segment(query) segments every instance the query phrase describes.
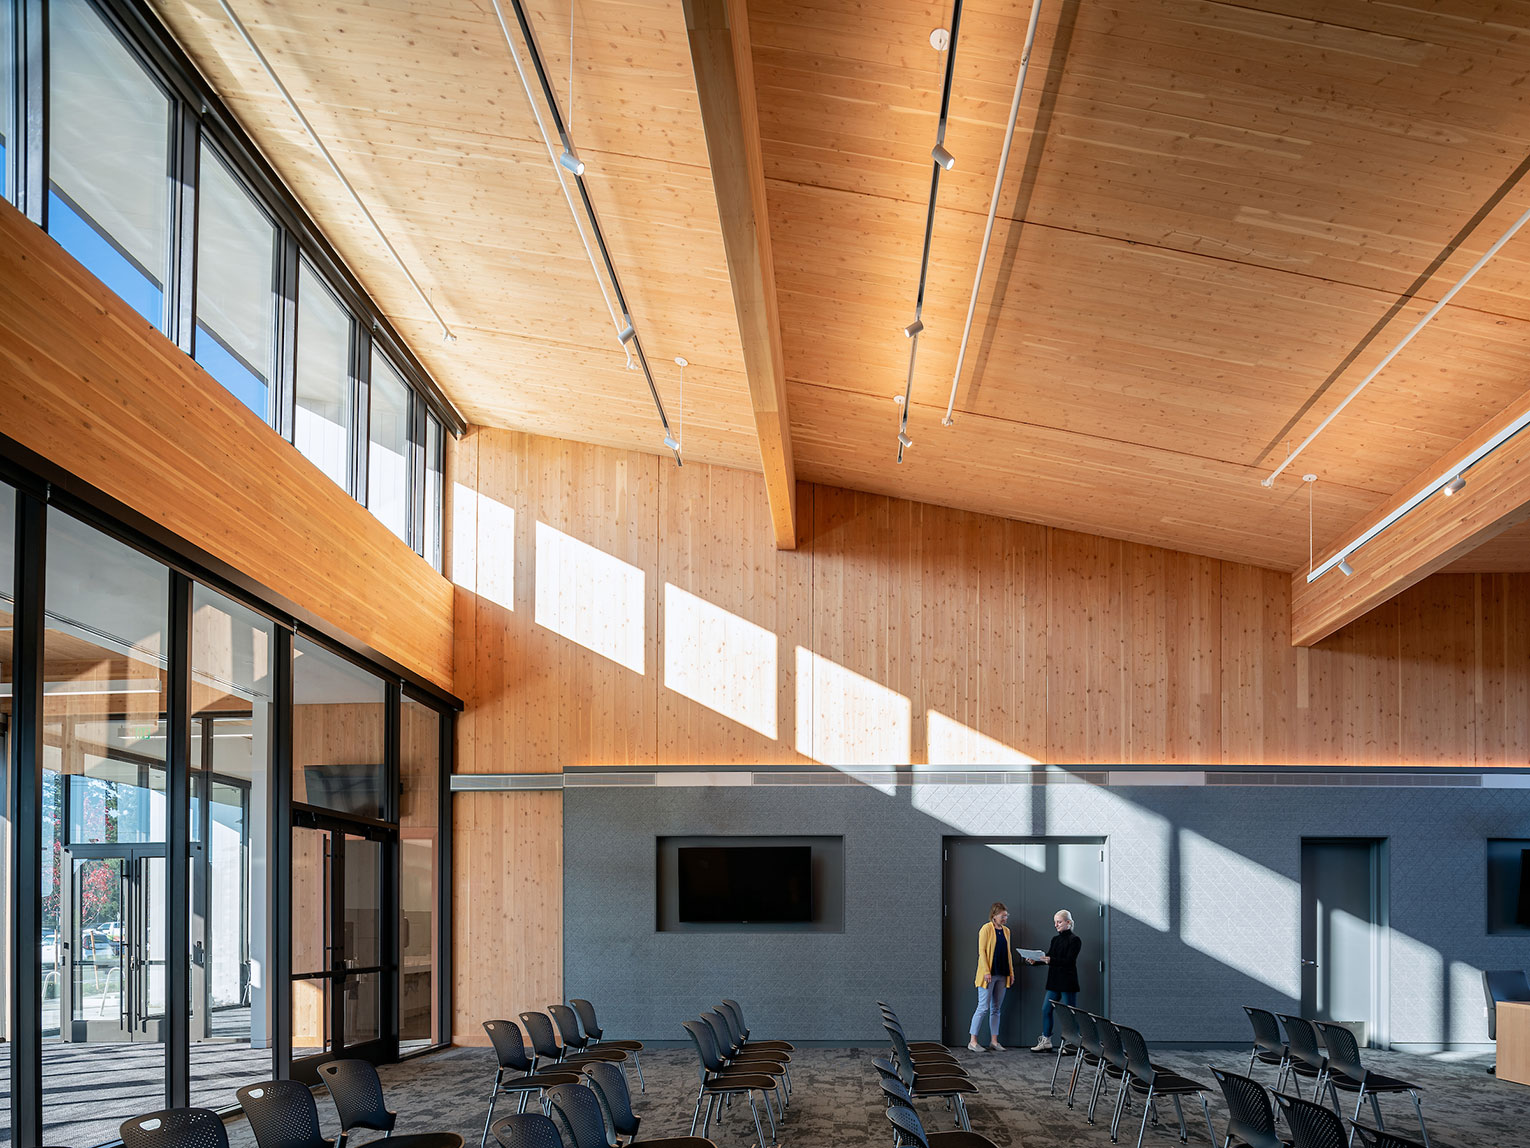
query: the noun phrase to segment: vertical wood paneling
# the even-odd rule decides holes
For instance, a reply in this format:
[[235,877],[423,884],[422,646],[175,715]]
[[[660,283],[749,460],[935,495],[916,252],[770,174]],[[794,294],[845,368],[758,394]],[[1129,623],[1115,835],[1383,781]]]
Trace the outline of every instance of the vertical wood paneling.
[[1475,763],[1481,761],[1478,654],[1481,645],[1480,622],[1476,607],[1477,578],[1469,575],[1426,580],[1397,596],[1400,663],[1407,670],[1399,676],[1400,750],[1411,764],[1448,764],[1460,760]]
[[1048,587],[1049,604],[1048,645],[1051,689],[1048,708],[1048,761],[1063,764],[1127,760],[1127,729],[1132,701],[1127,660],[1127,629],[1124,623],[1124,542],[1065,531],[1052,531]]
[[1229,764],[1261,764],[1293,761],[1296,713],[1307,709],[1306,680],[1298,671],[1298,657],[1304,662],[1308,651],[1294,649],[1289,642],[1289,576],[1282,573],[1231,563],[1222,564],[1221,597],[1222,680],[1220,690],[1222,713],[1222,762]]

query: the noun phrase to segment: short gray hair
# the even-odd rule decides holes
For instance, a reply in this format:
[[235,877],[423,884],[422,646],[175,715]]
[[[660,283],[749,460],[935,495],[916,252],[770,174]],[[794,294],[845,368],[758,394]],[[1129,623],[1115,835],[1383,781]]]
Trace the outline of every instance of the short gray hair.
[[1054,913],[1054,918],[1061,917],[1065,919],[1071,924],[1073,923],[1073,916],[1067,909],[1060,909]]

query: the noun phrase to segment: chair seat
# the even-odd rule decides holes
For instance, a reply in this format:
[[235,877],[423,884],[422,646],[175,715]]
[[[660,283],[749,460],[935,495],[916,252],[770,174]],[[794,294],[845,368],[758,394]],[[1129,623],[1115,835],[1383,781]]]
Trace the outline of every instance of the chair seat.
[[[1417,1085],[1395,1078],[1374,1072],[1368,1072],[1364,1084],[1366,1091],[1375,1093],[1417,1090]],[[1350,1091],[1358,1091],[1362,1083],[1345,1074],[1332,1069],[1329,1077],[1338,1088]]]
[[[1155,1094],[1164,1095],[1179,1093],[1206,1092],[1205,1086],[1170,1071],[1157,1070],[1152,1086]],[[1150,1086],[1133,1077],[1132,1084],[1133,1089],[1145,1093]]]
[[1259,1062],[1268,1064],[1277,1065],[1281,1064],[1289,1056],[1288,1052],[1275,1052],[1264,1050],[1260,1050],[1255,1053],[1255,1057]]
[[795,1050],[795,1046],[789,1042],[778,1040],[764,1040],[750,1041],[746,1039],[746,1047],[768,1050],[791,1052]]
[[963,1093],[976,1092],[978,1087],[965,1077],[939,1076],[916,1076],[912,1092],[916,1096],[935,1096],[958,1092]]
[[926,1051],[943,1052],[949,1052],[950,1048],[941,1042],[933,1041],[914,1041],[907,1044],[910,1050],[914,1052]]
[[994,1142],[985,1136],[974,1132],[954,1130],[927,1133],[927,1142],[931,1148],[995,1148]]
[[463,1148],[464,1141],[462,1136],[452,1132],[427,1132],[392,1136],[385,1141],[391,1148]]
[[641,1041],[622,1039],[624,1040],[602,1040],[596,1048],[607,1048],[625,1051],[636,1052],[642,1051],[644,1047]]
[[780,1076],[786,1073],[786,1067],[778,1062],[759,1060],[725,1065],[722,1070],[723,1075],[737,1074],[741,1073],[759,1075]]
[[709,1092],[739,1092],[755,1090],[773,1091],[777,1083],[772,1076],[761,1073],[725,1073],[720,1077],[706,1081],[703,1086],[703,1090]]
[[735,1062],[742,1061],[746,1062],[765,1061],[783,1064],[791,1063],[791,1057],[783,1052],[770,1050],[745,1048],[732,1057]]
[[623,1062],[629,1057],[627,1052],[611,1046],[599,1046],[601,1047],[570,1051],[559,1064],[572,1064],[582,1061],[599,1060],[613,1062]]
[[579,1084],[581,1079],[580,1075],[574,1071],[564,1072],[550,1070],[518,1077],[500,1082],[500,1091],[514,1093],[525,1091],[533,1091],[565,1084]]

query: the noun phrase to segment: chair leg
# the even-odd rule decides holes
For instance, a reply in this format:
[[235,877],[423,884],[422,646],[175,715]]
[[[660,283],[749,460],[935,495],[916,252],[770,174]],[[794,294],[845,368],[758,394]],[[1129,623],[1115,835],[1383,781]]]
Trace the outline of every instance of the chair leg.
[[759,1115],[757,1107],[755,1103],[754,1094],[751,1090],[749,1094],[749,1101],[752,1112],[756,1135],[756,1143],[759,1148],[766,1148],[766,1142],[764,1139],[759,1119]]
[[1209,1141],[1214,1148],[1216,1142],[1215,1133],[1210,1119],[1208,1102],[1204,1093],[1197,1093],[1203,1108],[1203,1114],[1208,1130]]
[[1378,1096],[1375,1092],[1371,1092],[1369,1096],[1377,1124],[1378,1129],[1384,1129],[1384,1122],[1378,1101]]
[[964,1100],[959,1094],[954,1097],[955,1104],[954,1106],[957,1114],[958,1126],[961,1130],[971,1132],[970,1120]]
[[1277,1079],[1274,1090],[1278,1092],[1283,1090],[1286,1077],[1290,1069],[1289,1057],[1283,1057],[1277,1071]]
[[1058,1053],[1054,1065],[1054,1070],[1049,1087],[1049,1096],[1055,1095],[1055,1089],[1057,1077],[1060,1071],[1060,1067],[1066,1046],[1066,1042],[1061,1042],[1059,1048]]
[[[771,1133],[771,1143],[774,1144],[778,1142],[778,1138],[775,1121],[775,1117],[772,1111],[769,1097],[769,1093],[762,1090],[761,1096],[765,1109]],[[750,1092],[751,1104],[753,1103],[753,1093]]]
[[632,1054],[632,1062],[637,1073],[640,1084],[640,1091],[646,1094],[646,1083],[643,1076],[640,1060],[638,1053],[635,1050]]
[[1067,1100],[1067,1107],[1071,1109],[1074,1103],[1075,1092],[1081,1068],[1085,1062],[1082,1059],[1082,1048],[1076,1059],[1070,1079]]
[[1096,1079],[1092,1090],[1086,1118],[1088,1123],[1093,1123],[1097,1100],[1100,1092],[1105,1063],[1103,1057],[1097,1070]]
[[1139,1127],[1139,1135],[1137,1143],[1137,1148],[1141,1148],[1145,1135],[1145,1131],[1147,1126],[1149,1115],[1153,1108],[1152,1098],[1152,1091],[1150,1086],[1148,1098],[1144,1100],[1143,1112]]
[[1127,1074],[1123,1073],[1115,1102],[1113,1106],[1111,1125],[1111,1141],[1117,1141],[1119,1124],[1127,1102],[1129,1089],[1129,1083]]
[[480,1148],[486,1148],[486,1143],[494,1109],[500,1090],[500,1086],[504,1069],[500,1068],[496,1072],[495,1080],[491,1096],[483,1132]]
[[1185,1144],[1188,1139],[1188,1134],[1182,1107],[1181,1097],[1176,1093],[1172,1097],[1180,1129],[1180,1141]]
[[1417,1091],[1413,1089],[1409,1089],[1409,1094],[1412,1099],[1415,1106],[1420,1126],[1421,1137],[1426,1148],[1431,1148],[1424,1122],[1422,1114],[1421,1101]]
[[529,1090],[522,1090],[518,1099],[517,1114],[524,1114],[528,1099],[530,1095]]
[[693,1118],[690,1130],[690,1136],[695,1137],[697,1123],[700,1118],[702,1104],[704,1096],[704,1088],[699,1090],[695,1105],[693,1111]]

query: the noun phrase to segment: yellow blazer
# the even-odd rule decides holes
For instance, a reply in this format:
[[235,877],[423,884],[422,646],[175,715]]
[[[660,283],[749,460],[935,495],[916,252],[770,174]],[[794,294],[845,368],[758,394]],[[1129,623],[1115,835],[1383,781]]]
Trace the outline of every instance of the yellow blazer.
[[[1002,932],[1004,944],[1008,950],[1011,945],[1010,932],[1007,927],[997,930],[991,920],[980,929],[978,940],[978,962],[975,980],[975,987],[982,988],[986,986],[992,965],[995,950],[996,932]],[[1012,987],[1014,978],[1014,957],[1011,951],[1010,958],[1010,973],[1006,981],[1006,988]]]

